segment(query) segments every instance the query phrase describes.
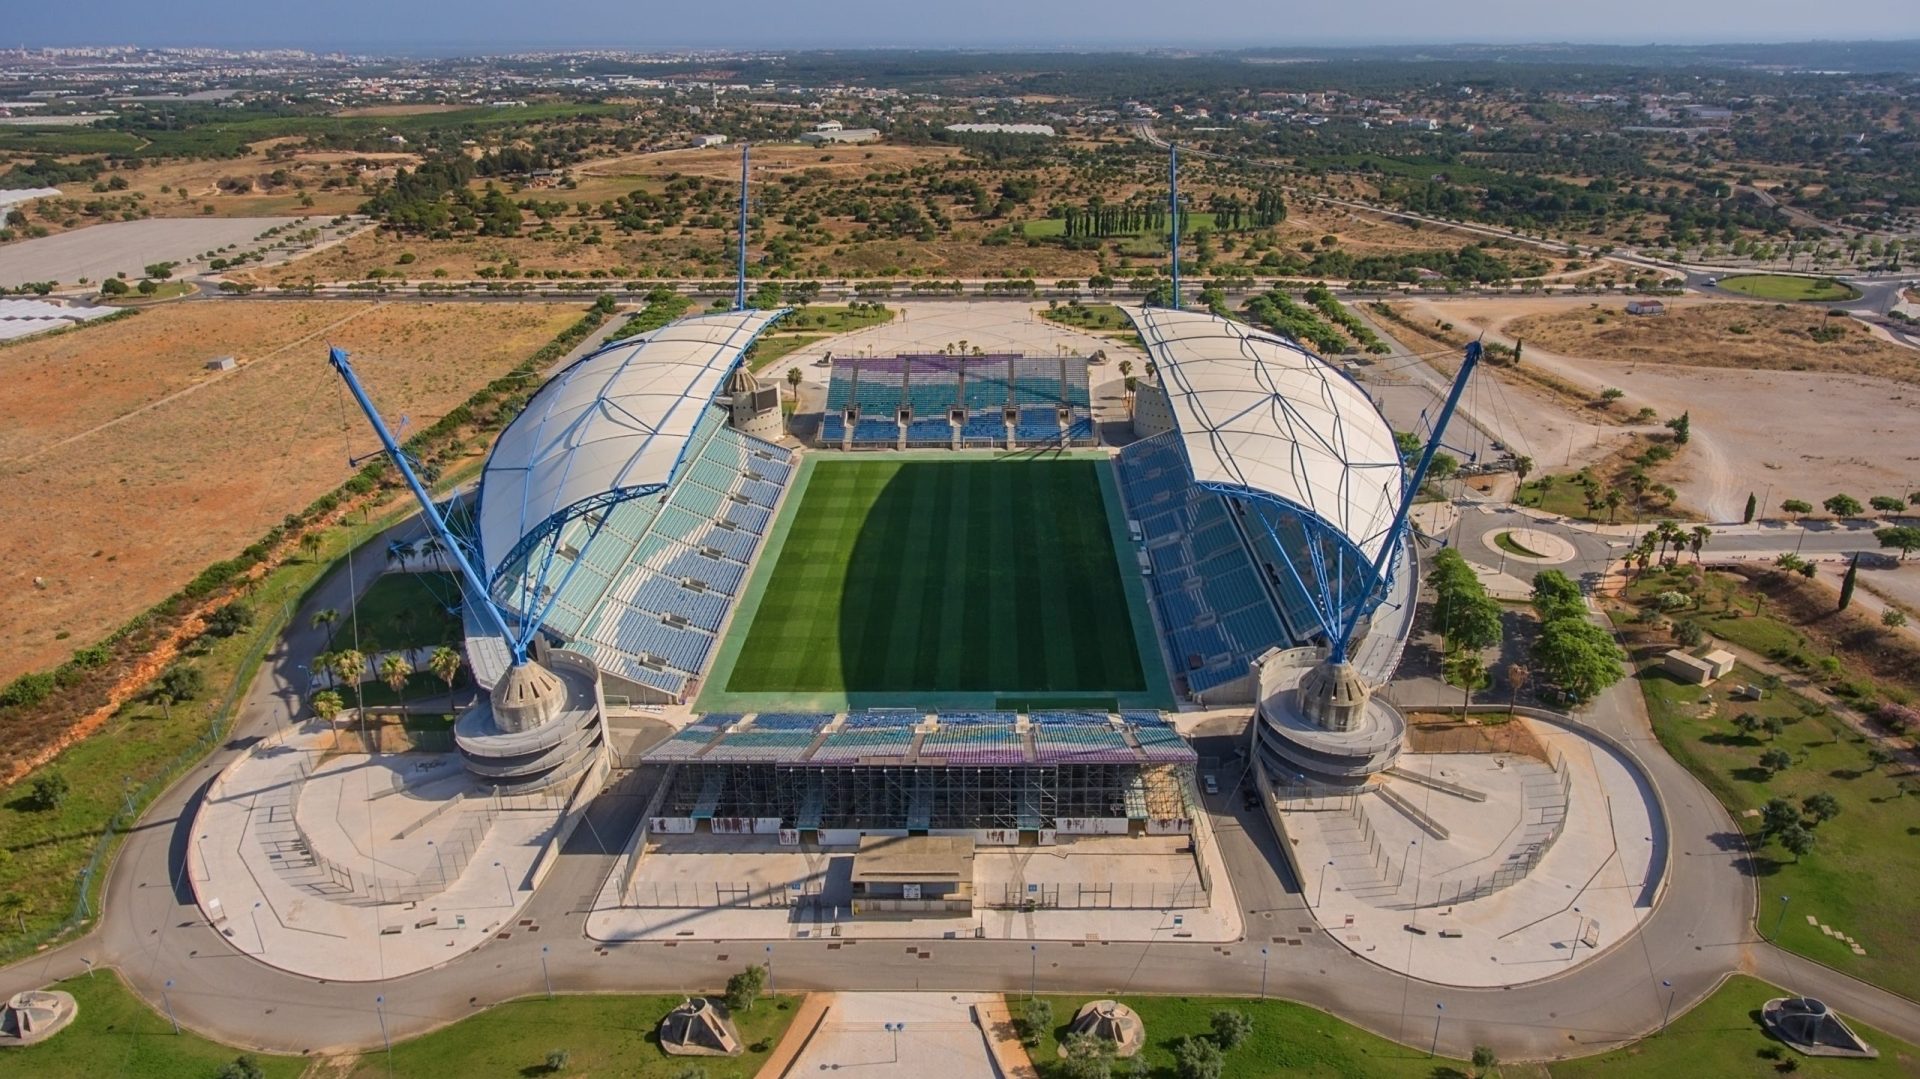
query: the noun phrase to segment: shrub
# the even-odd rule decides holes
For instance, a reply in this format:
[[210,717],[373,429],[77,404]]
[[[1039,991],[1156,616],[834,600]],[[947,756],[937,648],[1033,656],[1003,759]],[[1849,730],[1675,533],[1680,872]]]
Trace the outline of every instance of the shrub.
[[1038,1045],[1044,1032],[1050,1029],[1055,1024],[1051,1002],[1043,998],[1034,997],[1027,1001],[1021,1022],[1021,1041],[1030,1048]]
[[217,1075],[217,1079],[264,1079],[265,1072],[251,1055],[242,1055],[221,1068]]
[[1210,1024],[1214,1038],[1223,1051],[1230,1051],[1246,1040],[1252,1034],[1252,1021],[1244,1014],[1238,1010],[1215,1010],[1210,1017]]
[[71,784],[63,774],[49,772],[36,777],[31,784],[30,795],[33,805],[40,810],[49,811],[59,808],[67,799],[71,791]]
[[1212,1040],[1204,1037],[1189,1036],[1177,1043],[1174,1050],[1176,1072],[1180,1079],[1220,1079],[1223,1069],[1223,1061],[1220,1049]]
[[766,975],[765,968],[753,964],[727,980],[725,1002],[729,1009],[742,1011],[750,1010],[765,986]]
[[566,1068],[570,1058],[569,1050],[563,1048],[551,1050],[547,1053],[545,1059],[545,1068],[550,1073],[556,1073],[562,1071]]

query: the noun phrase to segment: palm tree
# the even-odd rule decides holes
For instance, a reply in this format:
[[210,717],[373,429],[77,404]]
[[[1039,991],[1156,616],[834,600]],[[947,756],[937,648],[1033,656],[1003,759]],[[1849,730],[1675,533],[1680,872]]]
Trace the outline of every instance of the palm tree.
[[1617,517],[1617,510],[1624,500],[1618,488],[1610,488],[1602,500],[1609,512],[1609,524],[1613,523]]
[[1695,555],[1697,565],[1701,560],[1701,553],[1703,548],[1711,538],[1713,531],[1706,525],[1696,525],[1690,530],[1688,544]]
[[454,683],[458,677],[464,663],[463,657],[458,651],[448,646],[443,645],[436,648],[430,656],[428,664],[429,669],[446,683],[450,695]]
[[1510,689],[1509,716],[1513,715],[1517,700],[1518,694],[1525,685],[1529,675],[1528,669],[1521,664],[1513,663],[1507,668],[1507,678]]
[[412,545],[405,541],[396,540],[390,542],[386,549],[386,559],[389,566],[397,564],[403,569],[408,559],[413,553]]
[[379,665],[379,675],[398,697],[405,688],[408,678],[415,672],[411,662],[402,653],[392,653],[383,658]]
[[329,657],[329,671],[342,683],[352,686],[358,697],[367,662],[365,655],[356,649],[349,648],[333,653]]
[[[311,701],[311,706],[315,714],[329,729],[333,729],[334,720],[344,707],[344,702],[340,694],[332,690],[325,690],[314,695]],[[334,742],[337,747],[338,732],[336,728]]]
[[309,531],[301,536],[299,542],[300,547],[310,561],[314,560],[321,546],[321,539],[318,533]]
[[311,626],[316,629],[325,629],[329,644],[332,640],[334,626],[340,619],[340,612],[333,608],[324,608],[313,613],[310,619]]

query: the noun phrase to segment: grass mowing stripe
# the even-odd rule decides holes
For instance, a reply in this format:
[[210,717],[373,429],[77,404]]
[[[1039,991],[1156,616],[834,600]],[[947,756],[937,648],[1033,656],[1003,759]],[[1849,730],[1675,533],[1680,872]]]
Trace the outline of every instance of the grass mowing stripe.
[[1143,685],[1096,462],[1085,460],[1013,460],[969,456],[946,460],[882,458],[813,459],[810,482],[770,574],[766,595],[745,633],[725,692],[748,694],[812,693],[871,694],[1038,693],[1099,695],[1138,691]]

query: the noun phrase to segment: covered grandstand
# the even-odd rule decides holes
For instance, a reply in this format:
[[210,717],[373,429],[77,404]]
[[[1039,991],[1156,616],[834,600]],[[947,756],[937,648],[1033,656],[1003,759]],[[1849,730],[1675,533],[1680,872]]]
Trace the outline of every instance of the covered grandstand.
[[1161,394],[1173,427],[1128,446],[1115,459],[1121,486],[1150,571],[1150,583],[1172,671],[1192,699],[1210,703],[1253,701],[1252,662],[1270,650],[1329,644],[1351,630],[1357,666],[1377,685],[1391,676],[1411,627],[1415,576],[1411,549],[1391,528],[1406,477],[1391,429],[1367,395],[1338,370],[1290,341],[1208,313],[1148,308],[1129,312],[1156,365],[1158,386],[1142,386],[1142,394]]
[[[618,342],[581,359],[541,388],[503,433],[486,462],[475,516],[479,559],[495,601],[531,640],[592,660],[612,693],[643,701],[682,701],[703,672],[795,468],[791,451],[735,429],[737,410],[723,400],[746,347],[783,312],[742,311],[685,318],[642,338]],[[504,670],[508,648],[470,613],[467,651],[477,677],[487,685]]]
[[1183,834],[1192,828],[1193,751],[1158,712],[991,711],[927,713],[910,708],[843,713],[714,714],[703,716],[649,752],[645,761],[677,766],[649,827],[662,834],[695,832],[778,833],[796,842],[848,843],[864,833],[965,833],[984,843],[1051,842],[1056,834]]
[[823,446],[847,449],[927,447],[976,448],[1089,444],[1093,439],[1087,358],[1078,356],[1039,357],[1005,354],[967,356],[933,353],[835,360],[818,441]]

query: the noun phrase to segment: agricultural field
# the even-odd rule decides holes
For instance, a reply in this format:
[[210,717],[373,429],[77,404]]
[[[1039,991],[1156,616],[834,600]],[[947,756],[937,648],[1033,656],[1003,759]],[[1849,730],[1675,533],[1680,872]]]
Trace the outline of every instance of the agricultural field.
[[[55,663],[180,587],[208,563],[228,556],[347,477],[347,459],[375,444],[324,358],[329,343],[347,348],[391,423],[418,431],[490,379],[508,370],[579,317],[579,308],[560,304],[386,306],[369,302],[250,303],[188,302],[155,308],[112,323],[0,348],[0,518],[10,522],[0,542],[7,594],[0,602],[0,635],[14,644],[0,662],[0,679]],[[206,359],[237,356],[239,369],[217,374],[202,370]]]
[[1660,316],[1627,316],[1623,301],[1596,301],[1547,313],[1526,315],[1507,324],[1505,332],[1528,343],[1561,354],[1617,362],[1792,371],[1818,371],[1864,375],[1920,384],[1920,367],[1912,350],[1893,344],[1852,318],[1829,316],[1824,310],[1745,303],[1670,304],[1668,313]]

